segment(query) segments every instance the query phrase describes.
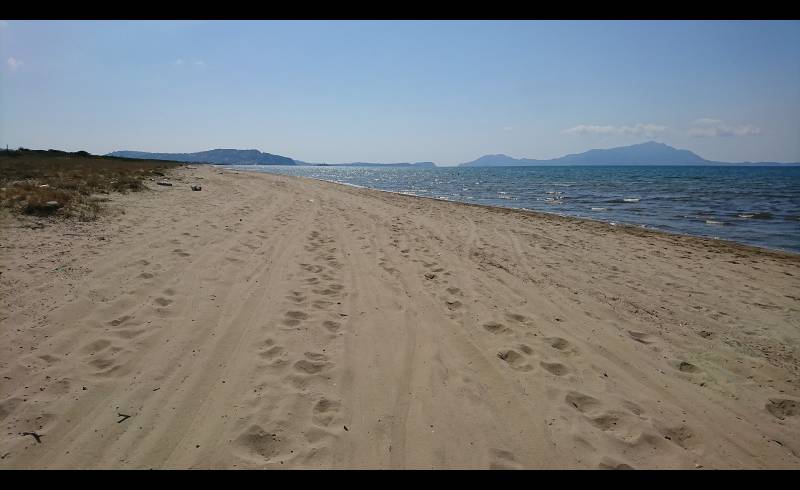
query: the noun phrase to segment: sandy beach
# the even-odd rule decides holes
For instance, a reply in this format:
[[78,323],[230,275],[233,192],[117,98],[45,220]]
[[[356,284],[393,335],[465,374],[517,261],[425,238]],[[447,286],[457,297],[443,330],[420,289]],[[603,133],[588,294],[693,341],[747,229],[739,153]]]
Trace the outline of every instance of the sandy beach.
[[150,192],[111,196],[107,214],[95,222],[2,219],[0,250],[0,468],[470,468],[639,468],[800,468],[800,256],[577,219],[404,196],[301,178],[200,167],[171,170],[172,188],[149,182]]

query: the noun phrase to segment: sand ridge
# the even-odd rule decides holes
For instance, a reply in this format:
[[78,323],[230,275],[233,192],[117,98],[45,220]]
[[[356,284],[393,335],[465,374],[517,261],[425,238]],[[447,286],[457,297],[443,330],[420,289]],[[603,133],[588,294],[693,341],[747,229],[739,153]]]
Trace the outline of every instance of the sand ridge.
[[[410,197],[285,176],[226,171],[202,166],[172,171],[175,187],[153,187],[148,196],[114,196],[116,212],[93,224],[53,224],[30,230],[9,219],[0,238],[0,350],[0,468],[800,468],[800,354],[800,257],[707,240],[672,236],[574,219]],[[190,192],[189,183],[202,183],[202,192]]]

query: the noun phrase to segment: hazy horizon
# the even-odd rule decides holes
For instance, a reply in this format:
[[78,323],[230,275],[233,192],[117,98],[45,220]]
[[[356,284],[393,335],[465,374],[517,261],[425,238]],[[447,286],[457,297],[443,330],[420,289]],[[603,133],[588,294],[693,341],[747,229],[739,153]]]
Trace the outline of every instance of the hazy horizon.
[[[332,161],[325,161],[311,162],[294,158],[297,163],[314,164],[338,164],[361,163],[380,163],[384,164],[403,163],[432,163],[442,167],[450,167],[469,162],[460,162],[454,165],[445,165],[434,161],[428,160],[397,162],[391,161],[369,162],[363,160],[346,162]],[[209,148],[204,150],[177,152],[151,152],[135,150],[117,150],[121,153],[128,152],[136,153],[139,152],[143,153],[164,154],[192,154],[218,150],[250,151],[255,150],[265,153],[271,153],[258,148]],[[606,150],[623,149],[638,146],[643,146],[651,143],[660,144],[665,144],[655,140],[649,140],[620,147],[611,147],[605,148],[601,147],[588,149],[585,151],[596,150]],[[506,154],[484,154],[469,161],[471,162],[485,157],[502,156],[517,159],[539,160],[545,162],[549,160],[535,157],[510,155]],[[800,161],[788,162],[746,161],[734,161],[730,162],[716,161],[705,159],[713,162],[737,164],[744,163],[782,163],[798,165]],[[569,156],[571,154],[564,154],[554,158]],[[279,156],[292,158],[292,155],[277,155]],[[676,150],[687,150],[683,148],[678,148],[670,147]],[[647,165],[650,163],[643,160],[642,164]],[[586,153],[583,151],[573,153],[576,154]],[[118,151],[106,153],[112,155]],[[702,158],[704,155],[696,155]]]
[[0,21],[0,144],[4,146],[106,153],[119,150],[188,153],[220,148],[254,149],[307,162],[433,162],[444,167],[499,153],[518,158],[549,159],[592,149],[625,146],[652,140],[691,151],[709,160],[729,162],[753,161],[800,162],[800,21],[103,21]]

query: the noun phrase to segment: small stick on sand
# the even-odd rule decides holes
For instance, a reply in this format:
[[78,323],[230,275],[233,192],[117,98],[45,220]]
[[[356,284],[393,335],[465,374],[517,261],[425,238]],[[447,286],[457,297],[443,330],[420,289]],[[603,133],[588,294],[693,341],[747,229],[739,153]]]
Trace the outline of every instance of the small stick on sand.
[[41,437],[43,436],[35,432],[22,432],[21,435],[23,436],[28,435],[33,436],[37,443],[41,443]]

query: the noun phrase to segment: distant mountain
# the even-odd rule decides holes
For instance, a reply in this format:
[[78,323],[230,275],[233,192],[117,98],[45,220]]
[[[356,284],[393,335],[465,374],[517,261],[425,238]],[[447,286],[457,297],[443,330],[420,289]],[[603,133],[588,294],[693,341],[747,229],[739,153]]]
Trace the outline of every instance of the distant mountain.
[[107,154],[107,156],[143,159],[168,160],[195,163],[204,163],[234,165],[296,165],[295,161],[287,157],[267,153],[263,153],[258,150],[216,149],[212,150],[193,153],[155,153],[135,151],[117,151]]
[[494,154],[492,155],[485,155],[473,161],[461,164],[458,166],[467,167],[503,166],[520,166],[541,164],[541,160],[527,159],[517,159],[504,154]]
[[[518,159],[504,155],[487,155],[470,162],[463,163],[458,166],[465,167],[512,166],[563,165],[731,165],[727,162],[718,162],[707,160],[690,151],[677,149],[662,143],[651,141],[645,143],[608,149],[595,149],[577,154],[572,154],[549,160],[525,159]],[[752,163],[743,161],[743,165],[776,165],[770,162]]]
[[[750,162],[732,163],[707,160],[688,150],[677,149],[662,143],[652,141],[644,143],[608,149],[594,149],[578,154],[572,154],[549,160],[514,158],[503,154],[485,155],[473,161],[460,164],[459,167],[530,166],[563,165],[734,165],[771,166],[794,166],[800,163]],[[115,151],[105,156],[145,159],[167,160],[191,163],[205,163],[229,165],[287,165],[310,166],[364,167],[394,167],[435,168],[436,164],[432,162],[375,163],[369,162],[337,163],[308,163],[283,156],[260,152],[260,150],[215,149],[207,151],[192,153],[155,153],[135,151]]]
[[427,168],[435,168],[436,164],[432,162],[420,162],[410,163],[406,162],[402,163],[373,163],[365,162],[343,163],[338,164],[318,163],[310,163],[297,161],[297,165],[312,166],[316,166],[359,167],[404,167]]
[[709,161],[688,150],[680,150],[664,144],[651,141],[646,143],[624,147],[620,147],[609,149],[594,149],[583,153],[566,155],[557,160],[566,164],[581,165],[640,165],[644,164],[651,165],[692,165],[708,163]]

